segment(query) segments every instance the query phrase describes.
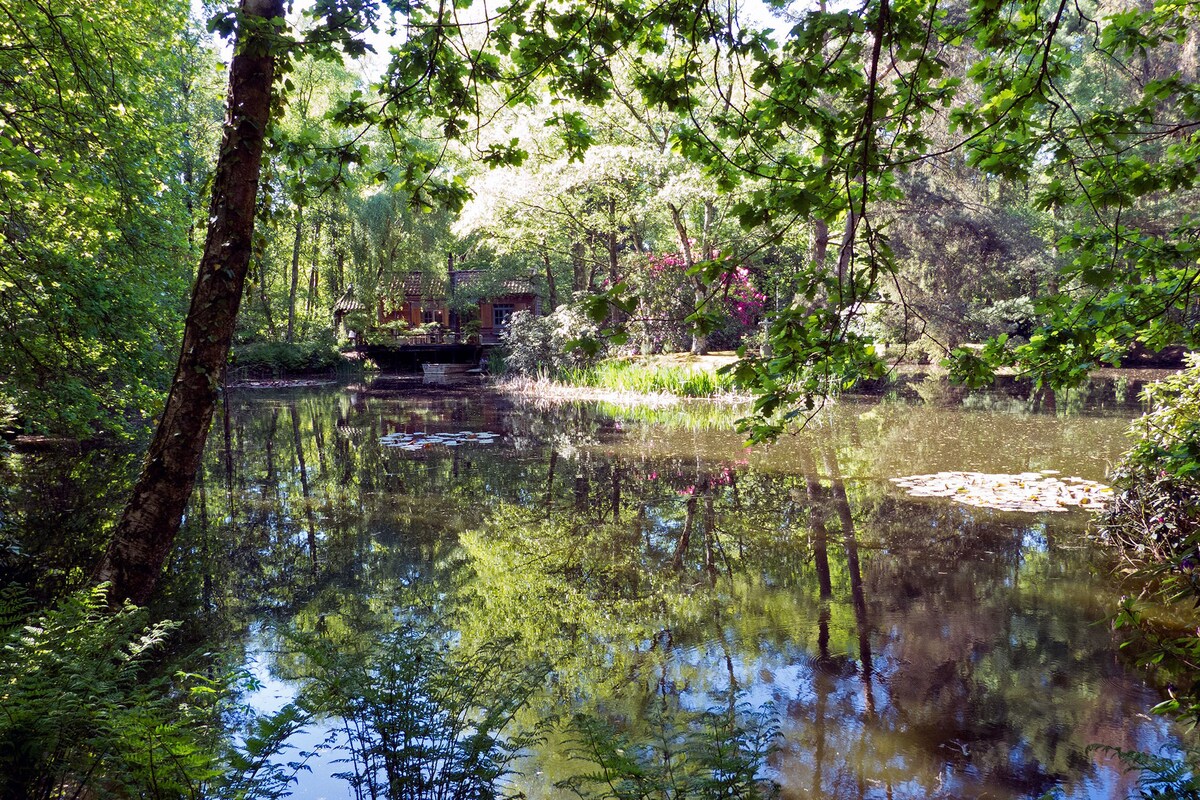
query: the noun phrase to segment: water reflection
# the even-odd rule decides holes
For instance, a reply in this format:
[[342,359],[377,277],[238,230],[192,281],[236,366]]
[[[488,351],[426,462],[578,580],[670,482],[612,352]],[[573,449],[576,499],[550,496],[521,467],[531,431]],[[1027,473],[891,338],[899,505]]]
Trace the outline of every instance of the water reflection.
[[[1058,786],[1070,798],[1121,797],[1134,783],[1117,765],[1086,750],[1093,742],[1151,751],[1170,741],[1168,724],[1144,715],[1157,698],[1122,664],[1108,629],[1093,624],[1112,608],[1112,590],[1093,571],[1080,512],[1040,516],[993,512],[904,496],[887,477],[954,469],[1009,473],[1050,468],[1099,480],[1123,447],[1128,416],[1053,416],[969,407],[845,401],[820,418],[811,430],[768,447],[747,449],[727,425],[729,408],[630,412],[582,407],[527,409],[477,391],[406,396],[384,386],[320,393],[234,395],[215,431],[185,530],[186,549],[169,576],[176,604],[199,603],[206,628],[224,631],[235,662],[251,627],[272,673],[301,687],[309,675],[291,642],[307,636],[378,660],[374,647],[409,613],[444,626],[444,641],[469,653],[498,646],[517,664],[550,664],[550,676],[516,718],[523,732],[539,726],[545,741],[530,748],[508,789],[531,798],[563,796],[596,766],[580,760],[580,719],[661,760],[664,725],[681,732],[711,709],[746,709],[740,723],[769,714],[781,733],[771,756],[762,751],[757,777],[777,782],[784,798],[1037,797]],[[404,450],[379,446],[388,433],[497,433],[499,444]],[[332,755],[316,772],[336,773]]]

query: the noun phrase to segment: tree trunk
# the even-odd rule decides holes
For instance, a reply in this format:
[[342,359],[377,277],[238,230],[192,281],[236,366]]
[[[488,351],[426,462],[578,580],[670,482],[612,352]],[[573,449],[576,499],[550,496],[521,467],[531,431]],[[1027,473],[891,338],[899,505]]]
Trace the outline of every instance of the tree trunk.
[[694,526],[698,502],[694,495],[689,497],[686,503],[686,511],[684,525],[673,555],[671,565],[674,570],[682,569],[685,556],[689,546]]
[[332,296],[335,298],[340,297],[344,290],[346,285],[345,276],[345,250],[341,241],[341,232],[340,228],[334,228],[331,232],[331,237],[336,255],[336,269]]
[[300,432],[299,419],[296,404],[293,400],[289,407],[290,412],[294,451],[296,455],[301,483],[302,498],[306,523],[311,576],[315,584],[318,574],[317,536],[308,478],[307,467]]
[[557,308],[558,304],[557,287],[552,264],[547,251],[543,249],[542,253],[542,257],[547,285],[547,308],[545,312],[547,315],[553,312]]
[[288,321],[286,333],[286,342],[290,344],[294,341],[296,308],[298,297],[299,271],[299,265],[303,228],[303,205],[298,203],[295,213],[295,228],[291,267],[291,279],[289,295],[288,316]]
[[270,299],[268,295],[267,276],[265,258],[260,245],[251,257],[257,268],[257,279],[260,303],[262,308],[269,335],[272,341],[278,340],[277,333],[272,312]]
[[[696,355],[704,355],[708,353],[708,335],[698,328],[694,328],[692,332],[692,338],[690,352]],[[694,301],[697,309],[702,308],[708,301],[708,291],[699,284],[694,287]]]
[[[683,220],[680,208],[668,202],[668,207],[681,249],[684,256],[686,270],[690,272],[696,263],[687,229]],[[695,311],[699,312],[708,301],[708,292],[702,281],[694,277],[689,276],[689,280],[693,281]],[[707,354],[707,336],[694,326],[692,333],[690,352],[694,354]]]
[[618,524],[620,516],[621,496],[621,469],[619,460],[614,460],[612,471],[611,503],[612,507],[613,522]]
[[176,371],[159,424],[140,475],[96,573],[97,580],[111,582],[109,601],[144,603],[152,593],[178,531],[195,479],[218,395],[219,381],[229,352],[249,262],[264,135],[269,118],[274,69],[270,38],[276,31],[268,20],[284,16],[283,0],[241,0],[243,20],[238,49],[231,63],[227,118],[213,183],[208,227]]
[[606,236],[606,245],[608,260],[609,282],[610,286],[616,285],[619,280],[619,243],[616,216],[616,198],[610,198],[608,210],[609,220],[609,230]]
[[320,271],[319,266],[320,254],[321,219],[318,215],[313,224],[313,233],[312,258],[305,305],[305,316],[301,326],[301,337],[303,341],[307,339],[308,326],[318,299],[319,289]]
[[582,242],[576,242],[572,244],[571,251],[573,274],[573,291],[577,292],[586,291],[590,291],[590,282],[587,278],[586,271],[584,246]]

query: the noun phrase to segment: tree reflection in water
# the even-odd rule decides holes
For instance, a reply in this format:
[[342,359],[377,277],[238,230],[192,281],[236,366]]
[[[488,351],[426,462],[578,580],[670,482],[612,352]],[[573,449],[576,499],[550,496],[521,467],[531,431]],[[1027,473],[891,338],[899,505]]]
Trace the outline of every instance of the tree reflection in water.
[[[593,409],[524,410],[487,395],[407,398],[364,388],[353,392],[231,397],[225,435],[214,437],[187,523],[187,547],[172,566],[170,605],[193,610],[197,634],[237,663],[247,630],[336,631],[337,655],[364,654],[368,674],[386,668],[395,615],[415,590],[429,601],[405,611],[439,627],[447,658],[505,642],[506,675],[545,663],[550,672],[513,715],[510,737],[537,730],[543,739],[523,752],[509,790],[531,797],[557,797],[598,766],[580,764],[581,726],[603,740],[627,742],[657,765],[666,757],[646,743],[663,742],[663,714],[680,714],[672,730],[683,730],[712,709],[737,709],[738,724],[775,708],[779,747],[746,751],[759,779],[777,782],[783,797],[1035,797],[1058,786],[1065,797],[1119,797],[1135,784],[1112,758],[1086,750],[1092,742],[1148,751],[1172,740],[1167,723],[1144,716],[1157,697],[1120,661],[1111,633],[1094,623],[1110,611],[1114,590],[1094,574],[1077,513],[1046,517],[987,512],[906,498],[886,483],[888,476],[954,469],[1007,472],[1052,468],[1101,479],[1105,462],[1123,448],[1124,417],[1014,415],[981,409],[841,404],[805,434],[748,452],[726,425],[732,413],[598,413]],[[502,435],[503,445],[400,453],[377,445],[387,432],[483,430]],[[269,643],[275,672],[309,682],[297,652],[283,635]]]

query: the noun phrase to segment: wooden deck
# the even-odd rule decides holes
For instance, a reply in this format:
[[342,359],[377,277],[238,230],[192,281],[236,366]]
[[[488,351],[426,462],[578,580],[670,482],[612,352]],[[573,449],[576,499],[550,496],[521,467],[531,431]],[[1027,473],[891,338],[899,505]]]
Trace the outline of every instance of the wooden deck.
[[359,346],[356,351],[375,362],[383,371],[408,372],[421,372],[423,364],[454,364],[477,368],[481,361],[486,359],[490,350],[494,348],[496,344],[471,344],[453,343],[443,344],[406,342],[402,344],[370,344]]

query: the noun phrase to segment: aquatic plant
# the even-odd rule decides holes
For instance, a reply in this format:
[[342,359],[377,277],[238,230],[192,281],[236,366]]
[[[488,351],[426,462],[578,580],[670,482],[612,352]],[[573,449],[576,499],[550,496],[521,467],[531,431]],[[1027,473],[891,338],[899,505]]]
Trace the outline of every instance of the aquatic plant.
[[1112,489],[1102,484],[1077,477],[1057,478],[1057,470],[1014,474],[992,474],[959,471],[891,478],[891,482],[902,488],[912,497],[943,497],[962,504],[1005,511],[1036,512],[1061,512],[1072,506],[1100,509],[1111,499]]
[[684,397],[708,397],[736,390],[736,385],[730,374],[707,369],[701,365],[683,364],[667,364],[629,360],[612,359],[600,362],[593,367],[569,370],[562,375],[565,382],[576,385],[647,394],[664,393]]
[[311,711],[339,721],[336,742],[345,751],[350,770],[337,774],[361,797],[413,800],[484,800],[501,796],[505,780],[518,756],[538,739],[536,732],[517,731],[513,719],[547,674],[544,665],[518,664],[503,641],[467,648],[452,648],[446,635],[420,620],[405,619],[389,630],[348,641],[312,634],[292,634],[304,662],[302,704]]

